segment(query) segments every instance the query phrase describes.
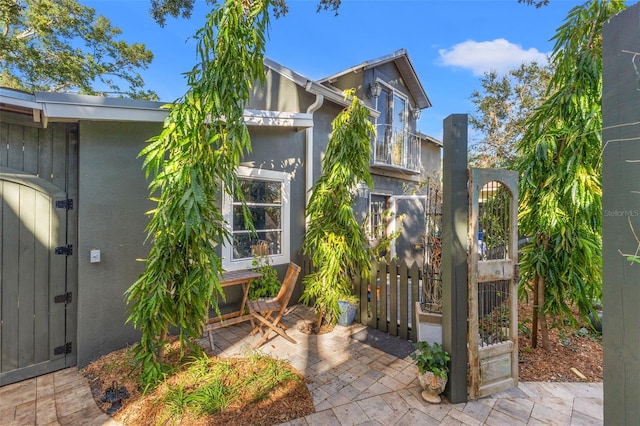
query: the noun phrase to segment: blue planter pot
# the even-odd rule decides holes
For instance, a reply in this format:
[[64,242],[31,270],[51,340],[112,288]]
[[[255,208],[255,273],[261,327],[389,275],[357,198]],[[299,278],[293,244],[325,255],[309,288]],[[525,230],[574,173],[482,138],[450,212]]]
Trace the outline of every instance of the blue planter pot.
[[592,311],[588,316],[591,323],[595,330],[599,332],[602,332],[602,322],[603,316],[602,311]]
[[355,319],[357,308],[356,306],[346,301],[340,301],[338,302],[340,309],[340,314],[337,320],[338,324],[345,327],[350,325]]

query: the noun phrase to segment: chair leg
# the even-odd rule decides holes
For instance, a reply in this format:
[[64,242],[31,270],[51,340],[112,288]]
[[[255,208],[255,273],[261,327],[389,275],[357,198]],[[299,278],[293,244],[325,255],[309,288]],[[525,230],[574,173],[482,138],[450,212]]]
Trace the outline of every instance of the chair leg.
[[212,352],[214,349],[213,333],[210,329],[208,332],[208,337],[210,345],[210,348]]
[[[254,327],[250,334],[248,335],[252,335],[255,334],[259,331],[263,334],[264,334],[263,327],[265,326],[262,324],[254,325],[253,316],[257,313],[252,313],[251,323],[252,327]],[[267,320],[270,320],[272,316],[272,312],[269,312],[265,315],[261,316]],[[257,314],[260,315],[258,312]]]
[[274,324],[269,322],[263,317],[258,314],[252,314],[256,319],[262,323],[259,327],[263,325],[267,327],[266,331],[260,340],[254,345],[254,349],[256,349],[266,342],[270,335],[271,331],[275,331],[276,333],[292,343],[297,344],[295,340],[289,336],[288,336],[286,332],[278,327],[279,317],[277,320],[278,322]]

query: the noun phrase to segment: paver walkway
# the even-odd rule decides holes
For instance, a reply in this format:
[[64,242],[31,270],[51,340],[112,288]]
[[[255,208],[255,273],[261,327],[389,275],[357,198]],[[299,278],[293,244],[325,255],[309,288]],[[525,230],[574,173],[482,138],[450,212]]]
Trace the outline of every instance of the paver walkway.
[[[313,311],[297,304],[284,318],[284,323],[290,327],[288,333],[299,342],[295,345],[278,336],[263,345],[260,350],[282,359],[286,359],[311,381],[308,386],[314,399],[316,413],[287,423],[286,425],[493,425],[603,425],[602,383],[522,383],[516,388],[468,403],[430,405],[422,400],[414,366],[410,358],[400,359],[348,337],[364,328],[360,323],[347,327],[337,326],[332,333],[321,335],[307,335],[297,330],[297,325],[313,319]],[[0,388],[0,424],[5,425],[114,425],[119,424],[100,412],[92,399],[88,382],[73,368]],[[232,357],[245,354],[259,336],[247,336],[251,326],[247,323],[214,331],[214,353],[223,357]],[[204,338],[201,343],[208,348],[208,339]]]
[[70,368],[28,380],[0,387],[0,424],[8,426],[41,425],[117,425],[120,423],[115,421],[98,409],[92,396],[88,382],[79,372],[76,368]]

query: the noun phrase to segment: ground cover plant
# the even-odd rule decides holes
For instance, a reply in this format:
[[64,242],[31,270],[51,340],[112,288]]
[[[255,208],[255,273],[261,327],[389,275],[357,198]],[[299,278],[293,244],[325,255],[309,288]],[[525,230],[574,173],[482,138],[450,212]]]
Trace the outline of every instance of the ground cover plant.
[[81,371],[89,380],[96,403],[105,412],[112,404],[103,401],[105,390],[116,383],[118,387],[125,387],[130,396],[123,401],[123,407],[114,414],[115,419],[127,425],[150,424],[188,424],[192,426],[214,424],[237,425],[269,425],[285,422],[314,412],[313,400],[306,386],[304,377],[285,361],[274,359],[259,353],[250,353],[244,358],[220,358],[212,356],[180,356],[179,344],[175,340],[168,347],[166,359],[171,368],[165,379],[154,389],[144,394],[140,392],[140,368],[136,366],[131,349],[127,348],[105,355]]

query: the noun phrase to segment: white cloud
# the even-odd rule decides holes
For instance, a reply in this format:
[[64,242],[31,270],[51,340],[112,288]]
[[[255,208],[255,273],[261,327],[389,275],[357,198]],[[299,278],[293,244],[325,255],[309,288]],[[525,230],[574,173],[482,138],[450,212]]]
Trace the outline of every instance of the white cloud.
[[481,76],[486,72],[494,70],[499,73],[505,73],[512,69],[517,67],[523,63],[536,61],[540,64],[546,63],[548,54],[541,52],[534,48],[524,49],[520,46],[512,43],[505,39],[501,38],[490,41],[479,42],[470,40],[454,45],[451,49],[439,49],[440,65],[460,67],[469,69],[477,76]]

